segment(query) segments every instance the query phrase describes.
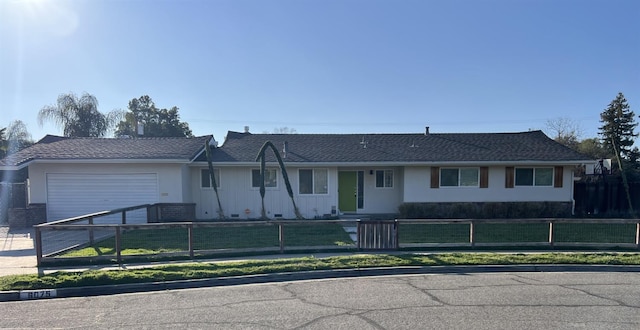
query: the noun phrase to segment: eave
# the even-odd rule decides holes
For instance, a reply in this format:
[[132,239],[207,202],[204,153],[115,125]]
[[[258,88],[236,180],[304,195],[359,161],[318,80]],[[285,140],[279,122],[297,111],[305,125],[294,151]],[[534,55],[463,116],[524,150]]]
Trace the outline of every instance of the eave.
[[[448,166],[518,166],[531,165],[538,166],[550,165],[557,166],[561,165],[572,166],[583,165],[592,163],[596,163],[596,160],[574,160],[552,161],[530,160],[518,160],[516,161],[451,161],[447,162],[443,161],[428,161],[408,162],[404,161],[358,162],[284,162],[286,166],[303,167],[351,167],[390,166],[396,167],[400,166],[404,167],[439,166],[437,167]],[[214,166],[221,167],[230,167],[234,166],[251,167],[259,166],[259,162],[218,162],[214,161]],[[208,162],[192,162],[189,166],[204,166]],[[277,162],[267,162],[267,166],[279,166]]]
[[26,161],[18,165],[8,165],[0,166],[0,170],[19,170],[34,164],[188,164],[192,162],[188,159],[38,159]]

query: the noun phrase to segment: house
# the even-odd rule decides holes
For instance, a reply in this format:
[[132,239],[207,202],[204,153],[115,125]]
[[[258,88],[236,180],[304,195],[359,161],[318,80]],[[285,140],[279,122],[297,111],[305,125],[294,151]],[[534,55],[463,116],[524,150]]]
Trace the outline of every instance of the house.
[[[228,132],[222,147],[215,145],[211,136],[191,138],[144,138],[114,139],[46,137],[34,145],[0,162],[0,170],[29,168],[30,203],[45,204],[48,221],[94,211],[146,203],[186,203],[194,206],[197,219],[213,219],[218,217],[217,191],[225,217],[235,219],[259,218],[261,214],[260,179],[260,163],[256,160],[257,154],[266,141],[272,142],[277,148],[284,162],[296,204],[305,218],[336,216],[344,214],[395,214],[402,203],[551,202],[570,209],[573,201],[573,169],[594,161],[550,139],[540,131],[509,133],[429,133],[428,128],[424,133],[412,134],[260,134]],[[266,158],[264,206],[268,218],[294,218],[295,214],[286,188],[282,170],[272,152],[268,152]],[[212,146],[212,156],[217,187],[213,190],[204,148],[208,140]]]

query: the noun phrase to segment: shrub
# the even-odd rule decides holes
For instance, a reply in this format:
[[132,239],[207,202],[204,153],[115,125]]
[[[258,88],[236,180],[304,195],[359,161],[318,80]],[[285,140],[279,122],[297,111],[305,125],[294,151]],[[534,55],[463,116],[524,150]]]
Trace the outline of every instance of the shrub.
[[421,218],[427,219],[464,218],[484,219],[525,218],[559,218],[571,216],[571,203],[565,202],[453,202],[449,203],[403,203],[399,208],[400,218],[414,219]]

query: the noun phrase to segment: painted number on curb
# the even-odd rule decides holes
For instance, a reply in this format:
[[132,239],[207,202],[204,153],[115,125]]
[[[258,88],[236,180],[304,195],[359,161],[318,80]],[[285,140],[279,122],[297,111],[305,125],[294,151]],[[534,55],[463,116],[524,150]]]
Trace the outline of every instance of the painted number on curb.
[[46,289],[42,290],[21,290],[20,293],[20,299],[23,300],[46,299],[47,298],[55,298],[57,295],[56,289]]

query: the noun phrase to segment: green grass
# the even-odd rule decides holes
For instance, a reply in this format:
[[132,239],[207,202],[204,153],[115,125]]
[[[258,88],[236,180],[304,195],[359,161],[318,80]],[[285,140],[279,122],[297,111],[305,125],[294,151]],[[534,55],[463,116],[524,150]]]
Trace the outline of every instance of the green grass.
[[640,253],[556,253],[516,254],[486,253],[444,253],[440,254],[368,255],[339,256],[322,258],[313,257],[217,263],[191,263],[167,265],[146,268],[108,271],[91,270],[79,272],[58,272],[46,275],[15,275],[0,277],[0,291],[91,286],[112,284],[143,283],[162,281],[197,279],[286,272],[339,269],[352,269],[376,267],[423,266],[450,265],[498,265],[521,264],[595,264],[640,265]]
[[[635,243],[635,224],[601,224],[573,223],[559,223],[554,225],[554,242],[596,243]],[[488,243],[547,242],[549,233],[548,223],[495,224],[485,223],[474,225],[476,243]],[[399,236],[400,244],[417,243],[469,243],[470,224],[400,224],[399,229]]]
[[[193,238],[194,250],[234,249],[251,248],[278,247],[279,243],[278,227],[273,225],[263,226],[225,227],[194,227],[193,232]],[[154,254],[172,252],[188,251],[188,232],[186,228],[172,228],[170,229],[152,229],[127,231],[121,235],[121,255]],[[308,223],[304,225],[293,225],[284,227],[285,245],[289,247],[296,246],[315,246],[334,245],[341,246],[353,244],[349,236],[339,224],[318,224]],[[63,257],[86,257],[115,255],[115,239],[113,237],[96,243],[92,246],[66,252]]]

